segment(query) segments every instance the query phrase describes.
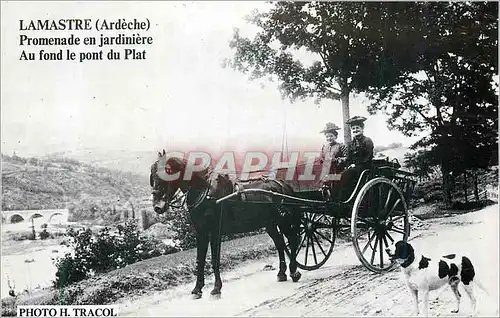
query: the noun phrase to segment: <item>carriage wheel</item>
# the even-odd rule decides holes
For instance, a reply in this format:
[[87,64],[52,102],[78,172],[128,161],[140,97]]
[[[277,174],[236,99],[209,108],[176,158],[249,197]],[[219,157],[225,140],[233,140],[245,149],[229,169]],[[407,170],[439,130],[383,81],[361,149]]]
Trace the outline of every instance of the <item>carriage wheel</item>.
[[[298,240],[298,249],[296,257],[297,265],[300,269],[309,270],[319,269],[329,258],[333,250],[336,237],[336,220],[334,217],[322,214],[321,214],[307,212],[302,214]],[[284,237],[286,245],[285,251],[290,258],[291,254],[289,243],[285,235]]]
[[383,272],[391,270],[396,264],[390,261],[388,254],[384,251],[392,242],[396,242],[402,240],[406,241],[409,235],[410,228],[408,211],[404,195],[401,190],[395,183],[384,177],[378,177],[367,182],[360,191],[356,199],[352,210],[351,229],[351,235],[356,254],[363,265],[373,272]]

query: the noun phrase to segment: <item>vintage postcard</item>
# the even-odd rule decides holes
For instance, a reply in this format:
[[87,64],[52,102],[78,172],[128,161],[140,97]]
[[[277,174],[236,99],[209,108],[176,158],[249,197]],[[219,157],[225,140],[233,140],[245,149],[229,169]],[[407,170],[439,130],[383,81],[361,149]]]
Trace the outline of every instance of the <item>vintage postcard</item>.
[[499,291],[498,193],[498,2],[298,2],[224,1],[1,1],[1,147],[2,199],[1,280],[2,316],[38,317],[289,316],[498,316]]

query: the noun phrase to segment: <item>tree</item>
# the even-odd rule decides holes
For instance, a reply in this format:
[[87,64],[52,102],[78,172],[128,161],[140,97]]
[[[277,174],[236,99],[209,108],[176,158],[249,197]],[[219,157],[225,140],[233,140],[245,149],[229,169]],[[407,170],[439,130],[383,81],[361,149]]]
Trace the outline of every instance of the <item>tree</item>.
[[427,179],[434,171],[434,167],[437,166],[436,158],[433,156],[433,152],[429,150],[422,150],[422,149],[415,152],[409,152],[404,155],[404,160],[405,166],[418,176],[419,180]]
[[462,174],[464,178],[464,188],[465,202],[467,202],[467,190],[468,184],[467,179],[468,173],[472,174],[475,200],[479,202],[478,175],[479,171],[498,164],[498,137],[493,135],[494,131],[493,127],[488,127],[481,119],[472,115],[461,121],[458,128],[461,133],[456,135],[461,137],[454,142],[455,146],[456,157],[453,161],[453,170],[455,175]]
[[[312,2],[276,2],[268,12],[255,12],[248,20],[259,28],[259,32],[251,39],[240,36],[239,29],[235,31],[229,46],[236,51],[227,64],[244,73],[250,74],[251,80],[268,76],[278,81],[281,94],[292,101],[313,97],[318,104],[322,99],[342,100],[343,126],[349,117],[349,97],[351,92],[363,92],[368,88],[394,84],[402,71],[412,69],[418,49],[414,37],[415,30],[411,28],[403,28],[404,24],[399,22],[413,19],[416,6],[412,3]],[[313,61],[308,64],[297,57],[306,51]],[[349,129],[344,129],[344,140],[346,144],[351,138]]]
[[397,129],[409,136],[429,131],[428,136],[416,143],[414,147],[429,147],[439,162],[442,171],[446,202],[451,204],[450,177],[454,169],[462,169],[466,166],[479,165],[480,153],[486,150],[490,152],[493,147],[497,147],[498,125],[498,97],[496,93],[498,85],[494,80],[498,73],[498,3],[472,3],[455,2],[451,3],[420,3],[421,9],[417,11],[418,23],[413,26],[420,34],[421,48],[416,59],[419,72],[405,71],[397,85],[389,85],[369,89],[369,95],[374,101],[369,108],[369,112],[385,111],[389,113],[388,127]]

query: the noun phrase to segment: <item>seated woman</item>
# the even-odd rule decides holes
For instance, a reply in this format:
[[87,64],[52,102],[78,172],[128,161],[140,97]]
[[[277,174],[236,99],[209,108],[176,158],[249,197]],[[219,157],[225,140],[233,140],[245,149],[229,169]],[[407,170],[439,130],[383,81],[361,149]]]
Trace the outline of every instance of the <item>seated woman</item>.
[[[339,127],[333,123],[327,122],[325,128],[320,132],[325,134],[325,136],[327,143],[323,145],[321,150],[320,161],[322,165],[325,161],[330,164],[330,169],[328,173],[331,175],[340,173],[342,171],[342,167],[339,163],[339,158],[345,158],[347,155],[347,148],[343,143],[337,142],[338,134]],[[323,194],[325,198],[332,198],[331,190],[335,183],[339,181],[327,180],[322,181]]]
[[337,142],[338,134],[337,130],[341,128],[334,124],[335,123],[327,122],[325,128],[320,132],[325,134],[325,136],[327,143],[323,145],[321,152],[320,161],[321,163],[330,161],[331,163],[329,174],[334,174],[340,172],[341,168],[338,163],[338,159],[347,156],[347,148],[344,144]]
[[352,141],[348,143],[347,150],[347,157],[339,160],[348,168],[342,173],[340,181],[340,187],[341,191],[340,200],[346,201],[354,188],[361,172],[365,169],[370,168],[374,152],[374,145],[372,140],[368,137],[364,136],[364,122],[367,118],[360,116],[356,116],[349,119],[346,123],[350,126],[352,137]]

